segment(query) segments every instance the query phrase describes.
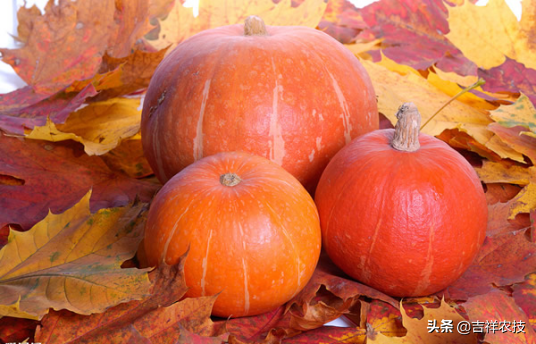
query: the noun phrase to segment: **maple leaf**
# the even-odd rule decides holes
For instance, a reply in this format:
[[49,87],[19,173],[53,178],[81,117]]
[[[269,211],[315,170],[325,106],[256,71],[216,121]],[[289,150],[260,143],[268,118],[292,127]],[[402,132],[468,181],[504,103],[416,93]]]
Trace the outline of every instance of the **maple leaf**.
[[226,327],[230,334],[229,339],[229,344],[256,343],[279,343],[284,338],[298,333],[301,331],[294,331],[289,328],[289,319],[286,315],[285,306],[281,306],[271,311],[255,316],[239,318],[233,318],[227,322]]
[[483,69],[488,69],[502,65],[506,57],[513,59],[529,68],[536,69],[536,52],[534,46],[532,34],[536,28],[536,22],[534,18],[534,12],[530,12],[531,0],[523,1],[522,18],[519,22],[504,0],[491,0],[484,6],[477,6],[467,1],[460,6],[448,8],[448,20],[450,31],[446,34],[446,38],[462,51],[464,55]]
[[355,40],[355,38],[361,30],[367,28],[367,26],[358,10],[352,3],[347,0],[330,0],[318,26],[319,30],[323,31],[336,39],[342,43],[347,44]]
[[291,7],[291,0],[283,0],[276,4],[270,0],[257,0],[253,1],[239,0],[228,0],[224,1],[212,0],[199,0],[199,15],[194,18],[192,9],[184,7],[180,1],[176,0],[175,5],[165,20],[160,21],[160,31],[158,39],[149,42],[158,49],[162,49],[171,45],[170,50],[184,40],[201,31],[222,26],[242,23],[250,15],[261,16],[267,25],[290,25],[316,27],[320,20],[326,8],[326,2],[322,0],[307,0],[297,7]]
[[[534,121],[536,114],[536,109],[526,95],[522,94],[513,104],[507,105],[501,105],[498,109],[491,111],[490,116],[493,119],[498,123],[505,127],[510,128],[517,126],[523,127],[530,130],[526,130],[519,134],[524,134],[536,138],[536,122]],[[532,161],[536,163],[536,159]]]
[[485,90],[496,92],[504,91],[525,93],[533,103],[536,103],[536,55],[532,34],[536,28],[536,21],[534,13],[536,8],[535,1],[522,1],[522,16],[519,22],[504,0],[492,0],[485,6],[476,6],[468,2],[459,7],[449,8],[449,20],[450,32],[445,36],[455,45],[471,60],[479,66],[478,75],[486,81]]
[[530,211],[536,208],[536,167],[532,166],[527,168],[512,164],[497,162],[484,161],[482,167],[475,169],[483,183],[510,183],[522,186],[525,186],[512,201],[510,211],[509,219],[513,219],[518,213],[530,213]]
[[[452,77],[451,73],[444,72],[435,67],[433,72],[428,73],[427,80],[430,84],[434,86],[450,97],[453,97],[457,95],[466,87],[477,82],[478,78],[476,77],[467,77],[466,80],[471,80],[463,83],[464,87],[459,87],[459,81],[449,80],[449,77]],[[455,99],[477,109],[494,110],[498,107],[489,101],[489,98],[485,99],[470,92],[466,92]],[[482,90],[479,86],[476,90]]]
[[44,126],[38,127],[34,127],[32,131],[27,131],[26,138],[56,142],[68,140],[73,140],[83,144],[85,152],[89,155],[101,155],[117,147],[121,140],[134,136],[139,132],[141,117],[140,100],[136,98],[114,98],[105,101],[92,103],[71,114],[67,119],[64,124],[56,125],[49,119]]
[[[84,80],[76,80],[66,88],[65,88],[63,92],[70,93],[75,92],[79,92],[84,89],[87,85],[92,84],[95,90],[99,92],[112,88],[121,87],[123,84],[121,80],[121,77],[123,73],[122,66],[119,66],[118,68],[101,73],[95,74],[92,78]],[[90,98],[94,99],[95,97]]]
[[52,308],[56,310],[67,309],[83,314],[97,313],[117,304],[140,298],[148,292],[149,282],[146,270],[132,269],[121,269],[121,263],[133,256],[142,238],[145,218],[143,203],[122,208],[102,209],[93,215],[89,212],[90,192],[75,205],[63,213],[58,215],[50,213],[46,218],[26,232],[11,231],[7,245],[0,250],[0,315],[40,319]]
[[56,5],[54,0],[48,0],[44,15],[34,9],[21,11],[19,28],[20,41],[24,42],[24,46],[16,49],[0,49],[3,61],[11,65],[20,77],[38,93],[52,95],[75,82],[92,78],[99,69],[104,52],[119,58],[130,54],[132,46],[151,29],[149,22],[149,2],[141,0],[133,1],[109,0],[81,0],[74,2],[67,0],[60,0]]
[[26,319],[9,317],[0,317],[0,342],[6,343],[19,342],[23,342],[26,340],[32,341],[36,326],[40,323],[35,320]]
[[499,202],[502,203],[506,203],[518,194],[521,189],[519,186],[507,183],[493,183],[491,184],[485,184],[485,188],[486,190],[485,194],[487,201],[489,207]]
[[407,333],[406,329],[402,326],[402,317],[399,304],[393,305],[388,303],[372,300],[367,307],[365,317],[366,321],[364,325],[368,332],[381,333],[389,337],[399,337],[403,336]]
[[32,28],[33,26],[32,21],[36,18],[41,17],[41,12],[39,8],[35,5],[31,6],[33,7],[27,8],[24,6],[22,6],[18,9],[17,14],[17,20],[19,24],[17,28],[17,35],[13,37],[19,42],[23,43],[27,43],[28,39],[32,32]]
[[115,5],[113,0],[100,1],[92,0],[83,0],[75,2],[62,0],[57,5],[51,0],[46,5],[44,15],[36,15],[28,18],[32,22],[23,24],[32,29],[26,36],[26,43],[22,48],[14,49],[0,49],[3,61],[11,65],[20,77],[37,92],[45,94],[53,94],[61,90],[76,80],[83,80],[92,77],[100,65],[102,54],[106,48],[110,32],[115,28],[114,15]]
[[383,301],[390,304],[394,307],[398,306],[398,302],[391,297],[360,283],[352,280],[330,261],[326,254],[322,254],[316,269],[310,281],[298,295],[288,302],[286,306],[290,316],[290,326],[294,329],[302,331],[316,328],[345,314],[350,312],[350,309],[358,302],[360,297],[364,297]]
[[168,49],[165,48],[156,52],[147,52],[140,50],[136,50],[131,54],[122,58],[115,58],[106,54],[103,56],[102,63],[98,73],[107,73],[119,69],[121,70],[120,79],[120,84],[115,87],[107,87],[101,91],[98,95],[92,98],[92,100],[103,100],[129,94],[135,91],[145,89],[149,84],[151,78],[157,67],[164,57]]
[[192,332],[185,328],[180,324],[179,325],[180,332],[178,340],[174,344],[221,344],[227,342],[228,334],[224,334],[217,336],[202,336],[196,333]]
[[271,343],[273,341],[294,336],[302,332],[321,327],[326,323],[350,312],[357,303],[361,302],[360,298],[366,298],[377,299],[392,305],[395,310],[398,306],[398,302],[392,298],[372,288],[351,280],[323,254],[313,276],[304,289],[284,306],[268,313],[252,317],[233,319],[227,323],[227,328],[230,334],[230,342],[240,343],[259,342]]
[[327,326],[315,329],[290,338],[284,341],[285,344],[306,344],[311,343],[334,344],[344,343],[365,344],[367,339],[366,336],[366,329],[351,327],[342,327]]
[[131,179],[124,175],[112,172],[99,157],[90,157],[85,154],[81,145],[70,141],[56,143],[34,140],[23,140],[0,134],[0,176],[5,176],[19,182],[11,184],[0,182],[0,227],[10,224],[18,224],[24,229],[28,229],[47,215],[49,209],[55,213],[61,213],[75,204],[89,189],[93,190],[90,206],[92,211],[104,208],[126,205],[137,197],[144,201],[150,201],[160,185],[153,182]]
[[[531,137],[524,127],[518,126],[507,128],[496,123],[492,123],[487,128],[492,132],[503,142],[517,152],[528,157],[533,163],[536,162],[536,150],[533,148],[536,147],[536,137]],[[508,156],[514,160],[522,163],[526,163],[525,159],[522,156],[518,159]]]
[[134,136],[121,142],[118,147],[101,156],[102,159],[110,169],[121,172],[133,178],[141,178],[149,176],[153,174],[153,172],[147,160],[144,155],[141,140],[141,135],[137,134]]
[[[454,71],[462,75],[471,75],[476,74],[476,65],[465,57],[445,36],[449,29],[447,18],[447,7],[442,0],[429,0],[416,2],[411,0],[383,0],[371,4],[359,10],[361,16],[369,27],[359,34],[358,40],[370,41],[376,39],[382,39],[381,51],[384,55],[393,60],[420,70],[424,70],[435,64],[444,71]],[[379,52],[370,52],[376,62],[380,57]]]
[[518,93],[520,92],[526,94],[532,103],[536,104],[536,69],[528,68],[522,64],[514,60],[507,58],[505,62],[501,65],[487,70],[479,69],[477,74],[487,82],[483,87],[484,90],[492,92],[505,92]]
[[[476,333],[472,333],[464,334],[457,331],[457,325],[461,322],[466,320],[451,306],[444,300],[442,300],[439,308],[431,308],[423,307],[423,317],[419,319],[409,317],[401,302],[400,310],[402,317],[402,322],[408,333],[402,337],[390,337],[370,329],[367,332],[367,343],[438,343],[468,343],[477,343]],[[447,332],[441,331],[442,321],[448,321],[452,321],[452,332],[448,331]],[[435,322],[437,329],[430,331],[429,326]]]
[[417,105],[422,116],[424,125],[421,131],[438,137],[456,148],[467,149],[496,162],[504,157],[521,162],[525,161],[523,155],[531,151],[530,139],[525,139],[526,142],[506,138],[506,133],[494,126],[492,114],[498,118],[500,112],[504,118],[509,116],[512,121],[515,116],[520,116],[524,119],[532,116],[529,105],[530,101],[522,99],[515,105],[510,105],[513,109],[504,105],[498,108],[482,98],[471,93],[466,93],[454,100],[428,123],[428,119],[462,90],[457,84],[449,80],[444,80],[437,74],[430,72],[425,79],[419,72],[412,68],[404,65],[400,65],[384,56],[380,62],[362,61],[365,67],[371,76],[378,99],[378,110],[396,124],[395,114],[398,106],[409,99]]
[[508,219],[510,211],[511,205],[510,200],[505,202],[497,202],[493,204],[488,204],[488,224],[486,234],[488,237],[492,237],[505,234],[523,229],[527,229],[531,226],[527,214],[519,214],[513,219]]
[[493,290],[493,286],[506,286],[523,281],[525,276],[536,269],[536,243],[530,241],[526,236],[530,226],[528,217],[520,217],[513,220],[508,220],[508,213],[515,198],[506,203],[500,203],[490,206],[490,216],[488,220],[488,232],[484,243],[472,264],[462,276],[446,289],[446,295],[455,300],[465,300],[472,296],[485,294]]
[[[500,291],[494,290],[484,295],[476,296],[470,299],[462,305],[468,315],[474,327],[474,322],[479,321],[485,336],[485,341],[489,343],[532,343],[536,342],[536,334],[534,330],[530,325],[528,317],[519,307],[512,298]],[[516,324],[523,323],[522,325],[511,325],[515,321]],[[505,323],[501,329],[501,322]],[[524,330],[521,333],[520,329]]]
[[106,53],[112,57],[121,58],[130,55],[132,48],[138,40],[153,28],[149,23],[150,15],[149,9],[151,5],[149,1],[143,0],[115,0],[114,22],[116,26],[110,35]]
[[182,333],[182,329],[204,336],[224,336],[224,327],[216,325],[210,318],[210,313],[216,296],[189,298],[179,301],[186,292],[187,288],[184,278],[184,266],[185,254],[176,265],[170,266],[163,264],[148,275],[152,281],[150,293],[142,300],[121,304],[109,309],[103,313],[86,316],[69,312],[52,312],[43,318],[41,326],[37,329],[35,340],[48,343],[98,343],[105,337],[112,343],[134,342],[149,343],[174,343],[178,336]]
[[[395,115],[400,105],[409,100],[416,104],[422,117],[422,124],[452,98],[431,84],[416,71],[406,66],[404,74],[393,73],[390,69],[394,62],[387,68],[369,61],[361,61],[371,77],[378,100],[378,110],[395,124],[396,122]],[[421,131],[434,136],[441,134],[445,129],[457,129],[467,133],[478,142],[485,144],[493,134],[486,127],[493,122],[485,110],[472,107],[463,102],[456,99],[429,122]]]
[[82,89],[79,93],[73,92],[68,93],[60,92],[50,97],[46,95],[37,93],[29,86],[19,89],[7,94],[0,95],[0,128],[8,133],[23,135],[25,127],[31,129],[35,126],[41,126],[45,124],[48,118],[55,123],[63,123],[72,111],[73,111],[83,104],[86,99],[97,94],[93,85],[89,84]]
[[512,296],[517,304],[525,313],[529,319],[531,325],[536,331],[536,272],[528,275],[523,283],[519,283],[512,286],[513,291]]
[[169,12],[173,7],[175,0],[150,0],[149,3],[149,15],[150,19],[157,18],[163,18],[167,16]]

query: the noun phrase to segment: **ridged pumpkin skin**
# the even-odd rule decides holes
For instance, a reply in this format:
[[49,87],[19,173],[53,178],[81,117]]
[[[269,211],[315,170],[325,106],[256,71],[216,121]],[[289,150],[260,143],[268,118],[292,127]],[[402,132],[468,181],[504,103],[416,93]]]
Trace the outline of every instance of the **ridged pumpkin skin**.
[[356,57],[340,43],[323,32],[305,27],[266,27],[267,35],[244,36],[244,25],[240,24],[204,31],[183,42],[162,61],[151,80],[144,102],[141,129],[143,148],[148,161],[159,179],[164,182],[190,164],[206,156],[225,151],[246,151],[269,159],[282,166],[299,180],[309,190],[313,190],[330,158],[353,138],[379,128],[375,95],[369,76]]
[[350,276],[389,295],[404,297],[428,295],[443,289],[456,280],[470,265],[482,244],[485,237],[487,222],[487,206],[482,186],[473,168],[462,156],[442,141],[424,134],[419,134],[420,148],[414,152],[401,152],[390,146],[395,130],[387,129],[373,132],[356,139],[336,154],[325,170],[319,183],[315,197],[321,221],[323,244],[332,261]]
[[[267,312],[285,303],[302,290],[313,274],[320,254],[321,238],[319,218],[313,199],[295,178],[278,165],[264,158],[244,153],[220,153],[200,160],[186,168],[166,183],[153,200],[149,211],[144,242],[147,258],[150,265],[157,265],[163,257],[168,264],[176,263],[179,257],[189,249],[184,268],[188,289],[187,296],[196,297],[220,293],[213,308],[213,315],[225,317],[247,316]],[[226,173],[234,173],[242,179],[236,186],[224,186],[219,178]]]

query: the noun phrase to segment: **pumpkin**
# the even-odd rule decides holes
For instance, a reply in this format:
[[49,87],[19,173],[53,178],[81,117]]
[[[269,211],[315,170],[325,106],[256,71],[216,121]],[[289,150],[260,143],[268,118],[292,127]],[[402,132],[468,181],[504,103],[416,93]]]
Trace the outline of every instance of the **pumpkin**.
[[302,290],[313,274],[320,254],[321,240],[319,217],[312,197],[296,179],[281,167],[267,159],[242,152],[224,152],[204,158],[187,167],[167,182],[155,197],[149,210],[144,239],[145,254],[150,265],[158,265],[162,260],[171,265],[176,263],[181,255],[188,251],[184,267],[185,278],[188,289],[186,296],[193,297],[218,294],[213,310],[214,315],[225,317],[247,316],[267,312],[285,303]]
[[310,190],[314,189],[323,170],[333,155],[353,138],[378,128],[378,118],[375,94],[369,77],[357,58],[339,42],[319,30],[303,27],[265,26],[260,18],[253,16],[247,18],[245,23],[206,30],[179,44],[160,64],[152,77],[144,102],[141,127],[142,141],[144,152],[157,177],[164,183],[188,165],[206,156],[225,151],[244,151],[270,159],[285,168]]
[[396,128],[373,131],[353,141],[336,154],[325,170],[319,182],[315,198],[321,221],[323,244],[327,253],[334,263],[350,276],[389,295],[403,297],[422,296],[434,293],[445,288],[457,279],[470,265],[482,244],[485,237],[487,222],[487,207],[483,188],[473,168],[462,156],[443,141],[419,132],[420,116],[414,103],[405,103],[399,110]]

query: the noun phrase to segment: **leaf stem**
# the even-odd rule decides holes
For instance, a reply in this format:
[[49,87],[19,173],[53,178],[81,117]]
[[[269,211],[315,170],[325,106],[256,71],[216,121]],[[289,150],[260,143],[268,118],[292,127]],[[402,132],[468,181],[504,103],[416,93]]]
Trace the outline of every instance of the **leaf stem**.
[[453,101],[462,95],[484,84],[485,80],[481,78],[479,78],[476,82],[460,91],[454,96],[450,99],[439,109],[421,126],[420,130],[422,130],[436,115],[446,107]]

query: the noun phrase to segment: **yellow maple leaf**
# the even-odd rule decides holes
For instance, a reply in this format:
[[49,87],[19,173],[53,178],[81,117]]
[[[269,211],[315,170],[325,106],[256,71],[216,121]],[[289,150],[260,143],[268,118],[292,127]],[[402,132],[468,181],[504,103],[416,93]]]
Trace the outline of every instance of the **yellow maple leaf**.
[[385,344],[404,343],[412,344],[413,343],[431,343],[438,344],[442,343],[446,344],[463,343],[469,344],[473,343],[477,343],[477,338],[476,333],[463,334],[457,331],[457,327],[459,323],[465,320],[456,310],[443,300],[442,300],[439,308],[428,308],[423,305],[423,310],[424,316],[420,319],[412,318],[408,316],[401,302],[400,310],[402,315],[402,321],[403,325],[407,330],[407,334],[402,337],[390,337],[378,332],[368,331],[367,336],[367,343]]
[[512,105],[502,105],[497,109],[491,112],[490,115],[497,123],[509,128],[516,126],[522,126],[529,129],[521,134],[532,136],[536,138],[536,109],[532,103],[526,95],[522,94]]
[[[371,77],[378,100],[378,111],[383,113],[393,124],[397,121],[395,115],[400,105],[410,101],[416,104],[422,117],[423,124],[452,97],[444,93],[417,72],[409,72],[410,67],[396,68],[396,72],[391,71],[395,66],[387,68],[379,64],[364,60],[362,63]],[[488,114],[485,110],[472,107],[458,100],[455,100],[423,128],[422,132],[435,136],[439,135],[446,129],[458,129],[469,134],[479,142],[485,144],[494,135],[486,128],[492,121]],[[407,74],[400,74],[405,70]],[[391,61],[389,65],[396,63]]]
[[189,37],[201,31],[217,27],[241,23],[250,15],[258,15],[265,21],[266,25],[288,26],[292,25],[313,27],[317,26],[327,6],[326,0],[307,0],[296,7],[292,7],[291,0],[283,0],[276,4],[271,0],[256,0],[252,1],[246,0],[199,0],[199,15],[194,17],[192,8],[185,8],[180,1],[176,0],[175,5],[165,20],[160,21],[160,31],[158,39],[150,42],[155,48],[160,49],[170,46],[169,52],[178,44]]
[[532,166],[528,168],[504,162],[497,162],[483,161],[482,167],[475,169],[481,180],[485,183],[507,183],[519,185],[524,187],[512,200],[508,219],[514,219],[517,214],[522,213],[529,213],[536,208],[536,167]]
[[122,262],[133,257],[142,238],[145,215],[145,205],[139,204],[119,208],[103,209],[92,215],[89,209],[90,191],[74,206],[63,213],[58,215],[50,213],[47,217],[26,232],[11,231],[7,243],[0,251],[0,316],[7,316],[40,319],[52,308],[56,310],[65,309],[81,314],[99,313],[110,307],[120,303],[142,298],[149,292],[150,284],[146,269],[121,269]]
[[450,31],[446,36],[465,56],[477,64],[480,68],[489,69],[501,65],[507,57],[516,60],[529,68],[536,69],[536,52],[534,40],[534,33],[536,29],[535,10],[535,0],[522,0],[522,17],[519,23],[504,0],[490,0],[486,6],[477,6],[466,0],[462,6],[454,7],[447,6],[449,14],[448,19]]
[[83,144],[85,152],[89,155],[101,155],[117,147],[122,140],[136,135],[139,131],[141,118],[140,99],[136,98],[114,98],[106,101],[92,103],[85,107],[71,114],[64,124],[55,125],[52,121],[48,120],[44,126],[34,128],[26,134],[26,138],[57,142],[71,139]]
[[[452,97],[453,97],[464,89],[456,83],[442,78],[439,74],[433,73],[429,73],[427,78],[428,82],[433,85],[444,93]],[[457,100],[478,109],[491,110],[496,109],[497,107],[484,99],[479,97],[473,93],[467,92],[456,98]],[[469,87],[472,83],[464,85]],[[473,83],[477,81],[476,79]]]
[[[382,60],[377,63],[369,61],[362,61],[372,80],[378,99],[378,108],[394,125],[396,121],[395,115],[399,106],[404,102],[411,101],[416,104],[422,117],[422,123],[426,123],[431,116],[463,89],[458,84],[450,80],[467,81],[472,79],[457,77],[443,73],[439,75],[430,71],[426,78],[416,70],[408,66],[400,65],[394,61],[382,55]],[[520,162],[524,162],[523,152],[501,139],[489,126],[494,123],[488,110],[496,109],[496,106],[471,93],[466,93],[456,98],[423,127],[422,132],[435,136],[439,136],[450,144],[460,148],[467,149],[493,160],[508,158]],[[457,130],[463,135],[472,137],[475,141],[469,144],[466,139],[457,140],[452,136],[452,130]],[[441,135],[446,130],[451,130],[450,135]],[[467,144],[454,144],[465,140]]]

